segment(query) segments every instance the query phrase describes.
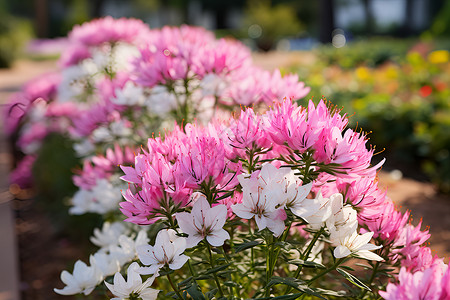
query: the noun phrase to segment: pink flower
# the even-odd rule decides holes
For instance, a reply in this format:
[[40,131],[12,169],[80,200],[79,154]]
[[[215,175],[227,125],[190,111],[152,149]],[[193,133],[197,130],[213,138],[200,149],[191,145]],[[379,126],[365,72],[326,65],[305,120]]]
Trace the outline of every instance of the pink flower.
[[10,180],[11,184],[16,184],[21,188],[23,189],[31,187],[32,185],[33,178],[32,173],[32,167],[36,159],[36,156],[32,155],[27,155],[18,163],[16,167],[10,174]]
[[106,151],[106,155],[97,155],[89,159],[85,159],[83,162],[83,169],[74,171],[77,175],[72,176],[75,185],[82,189],[91,189],[96,183],[97,179],[108,178],[117,171],[119,165],[132,163],[135,159],[134,154],[135,149],[126,146],[122,148],[116,143],[113,148],[108,148]]
[[305,86],[304,82],[298,81],[298,74],[290,74],[283,77],[281,75],[280,70],[276,69],[270,77],[269,82],[265,83],[266,88],[263,99],[266,104],[270,105],[274,102],[278,102],[282,99],[298,100],[306,96],[310,92],[310,88]]
[[159,187],[153,186],[145,182],[141,186],[141,190],[134,194],[129,187],[126,192],[122,194],[126,201],[120,203],[120,209],[127,218],[125,221],[134,223],[140,225],[146,225],[155,223],[158,220],[164,217],[164,208],[167,208],[167,204],[164,200],[164,191]]
[[414,273],[407,272],[406,268],[401,268],[398,278],[398,284],[390,283],[387,286],[386,291],[380,291],[379,293],[385,300],[412,300],[416,299],[433,300],[443,300],[448,299],[449,274],[450,272],[448,266],[444,264],[437,264],[423,271],[419,271]]
[[124,18],[116,19],[108,16],[103,18],[94,20],[80,25],[75,25],[74,27],[68,36],[70,42],[77,43],[87,46],[98,46],[104,43],[110,43],[123,42],[137,45],[150,34],[149,26],[137,19],[128,19]]

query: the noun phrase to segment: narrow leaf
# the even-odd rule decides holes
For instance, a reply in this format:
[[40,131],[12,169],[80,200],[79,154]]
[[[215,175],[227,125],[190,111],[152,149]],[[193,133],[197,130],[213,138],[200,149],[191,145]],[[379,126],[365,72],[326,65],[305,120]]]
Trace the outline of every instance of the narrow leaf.
[[365,290],[371,291],[371,289],[365,284],[363,282],[353,275],[349,273],[343,269],[339,268],[335,269],[349,281],[353,284],[363,289],[367,289]]
[[252,241],[239,244],[235,247],[235,253],[238,253],[242,251],[247,249],[252,248],[262,243],[262,241],[258,241],[254,240],[256,241]]

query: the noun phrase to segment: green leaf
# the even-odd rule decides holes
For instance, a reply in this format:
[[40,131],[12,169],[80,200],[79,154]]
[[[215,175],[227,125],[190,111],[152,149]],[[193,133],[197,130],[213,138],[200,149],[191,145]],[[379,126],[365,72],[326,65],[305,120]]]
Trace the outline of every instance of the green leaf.
[[206,300],[205,296],[203,294],[197,284],[194,282],[191,287],[186,290],[193,299],[200,300]]
[[322,295],[332,296],[339,297],[344,297],[348,294],[344,291],[336,291],[324,289],[318,288],[315,289],[315,290]]
[[208,300],[209,298],[209,300],[212,299],[214,297],[218,290],[219,289],[215,288],[214,289],[206,293],[205,294]]
[[258,241],[254,240],[255,241],[244,242],[246,243],[237,244],[235,248],[235,253],[238,253],[242,251],[247,249],[252,248],[262,243],[262,241]]
[[165,276],[169,274],[171,274],[175,271],[171,269],[166,269],[168,270],[162,270],[159,272],[159,276]]
[[350,271],[354,271],[354,269],[348,266],[341,265],[340,268]]
[[178,283],[178,286],[184,286],[190,283],[194,278],[192,277],[193,276],[189,277],[186,279]]
[[292,294],[284,295],[275,297],[271,297],[257,298],[253,300],[267,300],[271,299],[286,300],[293,300],[298,298],[303,295],[305,294],[303,293],[295,293],[297,294]]
[[222,283],[225,284],[223,285],[230,287],[241,287],[239,284],[233,281],[226,281]]
[[196,276],[195,279],[196,280],[206,280],[213,279],[213,276],[207,275],[198,275],[200,276]]
[[298,266],[300,265],[311,268],[315,268],[326,269],[326,268],[323,264],[311,261],[306,261],[299,259],[295,259],[293,260],[289,260],[288,262],[289,264],[293,264]]
[[202,274],[206,275],[209,274],[216,273],[225,269],[232,264],[230,263],[224,265],[220,265],[216,267],[209,269],[204,273]]
[[343,269],[339,268],[335,269],[349,281],[353,284],[363,289],[367,289],[365,290],[371,291],[371,289],[365,284],[363,282],[353,275],[349,273]]
[[274,285],[281,284],[283,284],[289,286],[298,290],[304,293],[315,296],[322,299],[326,299],[316,292],[311,288],[303,281],[299,279],[289,277],[283,278],[285,277],[273,276],[268,283],[266,288],[268,288]]

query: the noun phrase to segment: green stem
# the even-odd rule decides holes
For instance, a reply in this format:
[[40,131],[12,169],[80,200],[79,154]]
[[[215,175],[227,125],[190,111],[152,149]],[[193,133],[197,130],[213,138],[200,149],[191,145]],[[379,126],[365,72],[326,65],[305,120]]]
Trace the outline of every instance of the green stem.
[[333,266],[323,271],[308,281],[307,280],[308,286],[316,280],[320,278],[330,272],[336,269],[345,259],[346,258],[341,258],[337,260],[336,261]]
[[[224,294],[218,278],[216,273],[213,273],[214,279],[216,283],[219,293],[219,298],[224,296]],[[207,246],[209,252],[210,262],[211,267],[214,268],[215,266],[215,265],[212,252],[211,247],[208,242],[205,242],[205,243]]]
[[173,282],[170,276],[170,274],[167,274],[167,277],[170,284],[172,288],[177,295],[180,299],[184,299],[183,298],[180,292],[176,287]]
[[[316,232],[313,238],[309,244],[307,248],[303,254],[301,255],[300,259],[304,261],[308,259],[309,255],[311,252],[314,245],[323,233],[325,229],[323,227],[317,232]],[[298,275],[299,277],[301,270],[302,272],[303,265],[299,265],[301,266],[298,266],[296,271],[294,274],[294,278],[298,278]],[[292,289],[291,287],[287,287],[285,293],[286,294],[288,294]]]
[[[272,270],[272,261],[274,258],[274,244],[275,244],[274,240],[274,236],[270,233],[270,242],[269,239],[266,239],[267,246],[266,255],[266,284],[267,286],[272,276],[271,272]],[[265,292],[265,296],[269,298],[270,292],[270,287],[267,287]]]
[[[270,272],[270,276],[272,276],[280,253],[282,248],[283,247],[279,246],[277,248],[271,264],[269,272]],[[279,241],[285,242],[289,233],[290,227],[291,229],[292,222],[289,222],[289,223],[283,234],[279,240]]]
[[[373,269],[373,271],[369,280],[368,284],[369,288],[375,278],[377,271],[380,265],[380,263],[381,262],[377,261]],[[361,296],[358,297],[358,299],[363,299],[366,294],[368,290],[364,289],[361,295]]]

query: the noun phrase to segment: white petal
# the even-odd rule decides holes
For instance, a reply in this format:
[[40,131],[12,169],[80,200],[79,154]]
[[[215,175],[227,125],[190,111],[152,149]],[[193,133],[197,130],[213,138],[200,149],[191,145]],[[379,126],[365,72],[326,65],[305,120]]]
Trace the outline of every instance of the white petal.
[[216,247],[221,246],[223,245],[225,240],[230,239],[229,233],[226,230],[222,229],[220,230],[214,231],[206,237],[207,240],[211,245]]
[[363,250],[353,253],[359,257],[369,260],[383,261],[383,258],[376,254],[367,250]]
[[233,205],[231,207],[234,213],[239,217],[245,219],[251,219],[254,215],[249,208],[245,206],[241,203]]
[[169,264],[169,268],[173,270],[175,270],[179,269],[186,263],[189,258],[189,257],[185,255],[181,255],[179,256],[174,258],[172,262],[172,263]]
[[368,244],[370,241],[374,233],[375,232],[367,232],[363,234],[358,236],[357,236],[353,243],[353,248],[355,249],[359,249],[364,245]]
[[347,256],[351,254],[351,252],[348,248],[341,245],[340,245],[336,247],[333,253],[335,258],[342,258]]
[[227,207],[224,205],[217,205],[209,209],[208,213],[206,214],[205,225],[206,228],[211,227],[209,228],[218,229],[216,230],[221,229],[224,225],[226,221],[227,217]]
[[267,227],[267,221],[268,221],[266,217],[262,216],[263,217],[255,216],[255,220],[259,230],[261,231],[263,229]]
[[175,218],[177,219],[179,227],[181,228],[182,232],[187,234],[190,235],[197,233],[197,231],[193,224],[193,218],[192,214],[185,212],[180,212],[182,213],[177,213],[175,214]]
[[196,246],[203,238],[200,234],[196,233],[191,235],[191,234],[187,237],[186,244],[186,248],[191,248]]
[[267,226],[274,234],[274,236],[279,237],[283,232],[285,228],[285,224],[283,220],[279,219],[274,219],[276,220],[271,219],[268,223]]

